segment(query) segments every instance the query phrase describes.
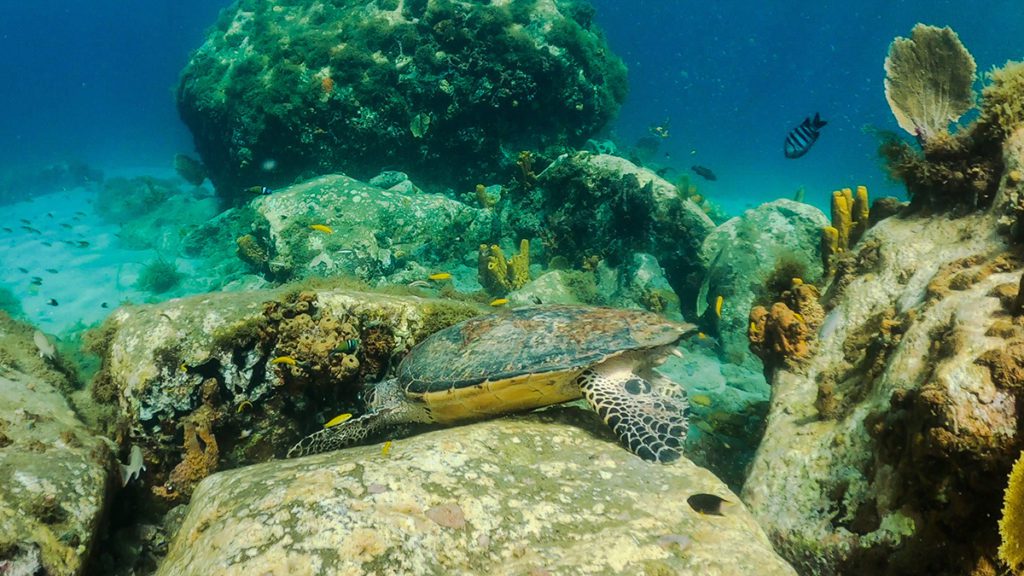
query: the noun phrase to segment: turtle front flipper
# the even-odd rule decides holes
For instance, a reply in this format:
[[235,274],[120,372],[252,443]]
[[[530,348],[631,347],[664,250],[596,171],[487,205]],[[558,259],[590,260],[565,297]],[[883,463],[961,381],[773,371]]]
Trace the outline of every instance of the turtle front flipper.
[[336,450],[359,443],[388,423],[386,412],[374,411],[349,420],[335,426],[317,431],[307,436],[288,450],[287,457],[292,458]]
[[684,398],[666,395],[658,392],[649,381],[636,374],[632,370],[600,365],[584,371],[576,380],[585,398],[628,449],[645,460],[667,463],[679,458],[688,429],[688,405]]

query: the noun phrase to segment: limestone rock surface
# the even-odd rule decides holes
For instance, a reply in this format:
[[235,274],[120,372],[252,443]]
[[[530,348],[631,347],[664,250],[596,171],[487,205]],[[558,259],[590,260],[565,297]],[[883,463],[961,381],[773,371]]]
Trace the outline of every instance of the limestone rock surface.
[[[378,444],[294,460],[272,462],[209,476],[197,489],[186,517],[158,573],[162,576],[212,574],[567,574],[793,575],[794,571],[774,553],[764,535],[734,495],[710,473],[685,459],[667,466],[646,463],[619,447],[594,414],[572,407],[443,430],[395,441],[385,453]],[[693,494],[714,494],[727,500],[719,515],[698,513],[686,501]]]
[[0,574],[34,574],[75,575],[83,573],[95,549],[102,520],[117,480],[115,454],[105,441],[91,434],[77,417],[56,387],[43,379],[16,371],[4,370],[0,378]]

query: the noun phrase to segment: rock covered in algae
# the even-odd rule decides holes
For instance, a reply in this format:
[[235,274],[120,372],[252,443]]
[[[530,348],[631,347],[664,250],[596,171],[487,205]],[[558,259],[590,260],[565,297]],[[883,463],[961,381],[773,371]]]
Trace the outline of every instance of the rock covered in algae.
[[698,254],[701,245],[715,225],[700,207],[690,199],[681,197],[676,187],[653,172],[617,156],[579,152],[560,156],[537,177],[544,194],[540,204],[529,208],[541,215],[546,223],[543,231],[537,230],[532,233],[551,237],[550,254],[564,257],[576,265],[590,257],[597,256],[617,267],[637,252],[647,252],[655,255],[678,293],[689,274],[704,270]]
[[462,303],[323,287],[315,291],[290,288],[264,291],[208,294],[165,302],[159,305],[119,308],[109,318],[103,350],[104,364],[93,393],[106,402],[116,404],[120,422],[132,442],[140,445],[151,458],[147,476],[148,488],[158,500],[171,504],[186,501],[197,482],[213,471],[266,460],[279,454],[312,428],[342,412],[355,410],[361,383],[376,380],[395,359],[432,332],[481,312],[478,307]]
[[[727,221],[710,233],[701,248],[702,256],[709,264],[694,306],[698,315],[714,314],[714,304],[718,296],[723,296],[723,304],[716,328],[724,354],[731,362],[757,369],[757,361],[749,351],[747,342],[748,314],[756,302],[770,303],[783,289],[788,289],[794,276],[812,284],[823,274],[818,251],[820,231],[828,222],[826,216],[814,206],[789,200],[778,200],[757,207]],[[688,302],[683,310],[693,310]]]
[[418,181],[426,177],[450,186],[469,186],[500,174],[503,144],[530,148],[556,141],[581,145],[613,116],[626,95],[626,69],[593,26],[592,9],[584,2],[561,0],[486,3],[471,1],[317,1],[296,3],[267,0],[241,0],[226,9],[181,74],[177,107],[193,134],[198,151],[219,194],[235,201],[246,187],[257,185],[281,186],[310,171],[342,171],[365,179],[385,165],[397,165]]
[[[743,491],[744,498],[781,553],[803,572],[814,574],[864,573],[894,575],[987,573],[998,565],[996,523],[1007,475],[1024,437],[1024,421],[1021,417],[1024,324],[1014,304],[1024,262],[996,228],[1006,206],[998,202],[988,211],[953,219],[945,215],[890,218],[873,227],[855,249],[852,266],[833,282],[817,348],[801,374],[779,369],[772,375],[773,397],[767,428]],[[1007,169],[1017,169],[1024,160],[1019,143],[1010,142],[1004,151]]]
[[47,381],[19,372],[5,370],[0,379],[0,574],[43,574],[68,575],[83,574],[96,546],[102,519],[107,509],[116,478],[114,453],[103,440],[92,435],[79,420],[57,388]]
[[[386,454],[380,446],[366,446],[296,460],[272,462],[210,476],[199,486],[183,523],[158,574],[168,576],[259,573],[264,574],[598,574],[791,575],[796,573],[772,551],[770,543],[737,499],[714,475],[684,459],[668,467],[646,463],[619,447],[591,412],[568,408],[437,431],[393,442]],[[686,500],[696,494],[715,494],[727,500],[720,515],[700,514]]]
[[[475,252],[481,238],[486,238],[490,231],[492,217],[489,211],[470,207],[441,195],[427,194],[411,194],[377,188],[343,175],[328,175],[309,180],[256,199],[252,204],[261,226],[266,228],[275,258],[267,264],[278,276],[347,275],[373,281],[393,273],[414,255],[422,264],[433,264],[464,253]],[[310,229],[314,225],[327,225],[331,233]]]

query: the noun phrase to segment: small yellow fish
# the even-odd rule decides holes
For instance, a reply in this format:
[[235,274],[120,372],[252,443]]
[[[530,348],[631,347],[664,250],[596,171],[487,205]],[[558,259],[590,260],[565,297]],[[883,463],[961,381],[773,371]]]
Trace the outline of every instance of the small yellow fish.
[[180,371],[183,372],[183,373],[188,371],[188,367],[183,361],[179,367]]
[[695,404],[698,406],[711,406],[711,397],[706,394],[695,394],[692,396],[690,396],[690,404]]
[[802,278],[797,277],[793,277],[791,281],[793,287],[796,287],[801,285],[804,283],[802,279]]
[[495,299],[490,302],[490,306],[495,307],[503,306],[507,304],[509,302],[507,298],[498,298],[496,299]]
[[329,226],[322,224],[314,224],[309,226],[310,229],[328,234],[333,234],[333,229]]
[[352,418],[352,414],[348,413],[344,413],[339,415],[327,422],[324,426],[326,428],[330,428],[338,425]]
[[437,273],[429,275],[428,278],[429,280],[438,281],[448,280],[452,278],[452,274],[445,272],[440,272],[442,273]]
[[391,450],[392,445],[392,441],[388,440],[382,445],[381,452],[382,456],[387,457],[389,454]]
[[702,332],[698,332],[698,338],[701,339],[706,339],[707,337],[707,335],[706,334]]
[[280,364],[287,364],[293,366],[297,366],[298,362],[293,358],[289,356],[280,356],[271,360],[270,363],[275,365]]
[[721,319],[721,312],[724,299],[723,295],[719,295],[716,299],[715,304],[715,312],[717,317]]
[[246,409],[251,409],[253,406],[251,402],[247,400],[243,400],[238,406],[236,413],[240,414]]

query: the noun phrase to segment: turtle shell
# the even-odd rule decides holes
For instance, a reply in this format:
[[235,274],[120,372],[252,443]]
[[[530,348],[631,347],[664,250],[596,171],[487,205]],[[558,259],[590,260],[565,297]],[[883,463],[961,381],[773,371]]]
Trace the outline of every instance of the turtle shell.
[[673,343],[696,328],[692,324],[673,323],[651,312],[588,306],[539,306],[522,308],[476,317],[436,332],[413,348],[397,368],[397,377],[408,392],[422,394],[473,386],[485,381],[496,382],[529,374],[565,371],[586,367],[624,351],[650,348]]

